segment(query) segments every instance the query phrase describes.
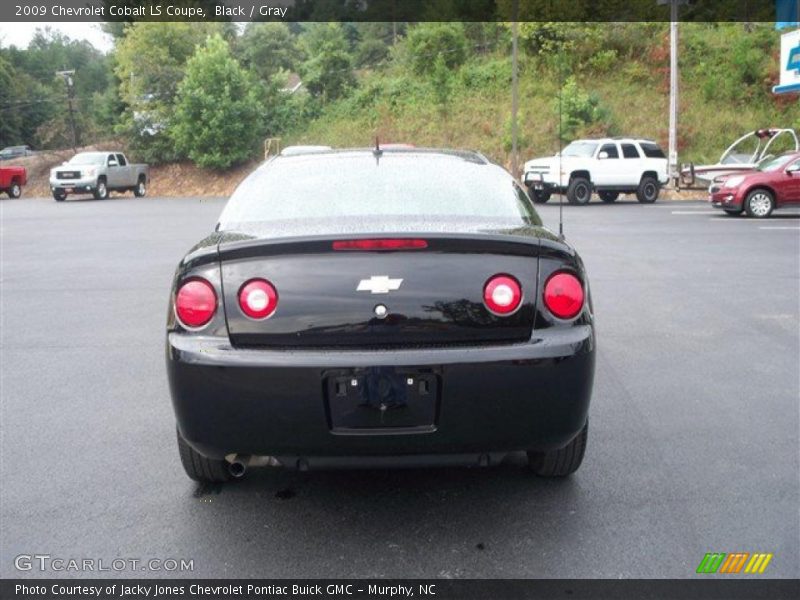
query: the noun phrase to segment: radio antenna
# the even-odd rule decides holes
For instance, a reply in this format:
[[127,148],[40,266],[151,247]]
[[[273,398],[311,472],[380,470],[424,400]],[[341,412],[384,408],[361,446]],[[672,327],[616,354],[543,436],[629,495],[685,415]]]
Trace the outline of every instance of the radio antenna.
[[559,56],[558,64],[559,66],[559,79],[558,102],[558,139],[559,151],[558,155],[559,179],[559,237],[564,240],[563,213],[563,191],[562,154],[563,146],[562,127],[563,123],[562,112],[562,96],[564,83],[563,80],[563,56]]

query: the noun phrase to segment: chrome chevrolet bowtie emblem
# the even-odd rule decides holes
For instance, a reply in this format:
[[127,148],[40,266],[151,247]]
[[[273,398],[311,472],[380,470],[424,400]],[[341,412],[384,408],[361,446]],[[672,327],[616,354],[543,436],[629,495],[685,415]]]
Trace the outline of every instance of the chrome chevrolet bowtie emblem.
[[372,276],[368,279],[364,279],[359,282],[357,289],[357,291],[368,291],[373,294],[386,294],[390,291],[398,290],[403,281],[403,278],[392,279],[387,276]]

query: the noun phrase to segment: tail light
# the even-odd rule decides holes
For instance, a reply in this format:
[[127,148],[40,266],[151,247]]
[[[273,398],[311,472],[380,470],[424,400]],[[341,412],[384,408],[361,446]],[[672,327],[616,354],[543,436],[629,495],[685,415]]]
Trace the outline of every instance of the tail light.
[[399,239],[368,239],[344,240],[334,241],[332,245],[333,250],[351,250],[374,251],[401,250],[408,250],[423,249],[427,248],[427,241],[423,239],[415,239],[401,238]]
[[487,308],[493,313],[502,316],[510,315],[517,310],[521,303],[522,297],[522,290],[518,281],[514,278],[508,275],[495,275],[487,281],[484,287],[484,302]]
[[544,288],[544,303],[553,315],[562,319],[571,319],[580,313],[584,303],[584,291],[580,280],[571,273],[559,272],[551,276],[547,281]]
[[271,283],[263,279],[253,279],[246,282],[240,289],[238,296],[239,305],[243,313],[249,317],[255,319],[264,319],[270,316],[275,312],[278,302],[278,295],[276,290]]
[[175,299],[175,314],[182,325],[188,328],[198,328],[207,324],[216,312],[217,302],[217,297],[213,287],[208,281],[200,278],[196,278],[188,280],[179,287]]

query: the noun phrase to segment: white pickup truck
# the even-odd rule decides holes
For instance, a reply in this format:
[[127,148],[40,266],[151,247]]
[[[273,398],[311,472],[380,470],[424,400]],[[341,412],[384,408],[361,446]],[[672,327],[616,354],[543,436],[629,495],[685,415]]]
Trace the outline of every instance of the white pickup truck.
[[661,186],[668,181],[667,159],[659,146],[651,140],[626,138],[595,139],[577,140],[567,145],[559,155],[525,162],[523,180],[528,187],[535,202],[546,203],[552,193],[566,193],[568,201],[573,204],[585,204],[589,202],[593,191],[597,192],[603,202],[614,202],[621,193],[635,193],[639,202],[652,203],[657,200]]
[[143,197],[146,193],[146,187],[149,181],[149,167],[145,164],[130,164],[123,153],[101,151],[97,152],[84,152],[77,154],[68,161],[50,171],[50,188],[55,201],[64,201],[68,194],[81,193],[92,193],[96,199],[106,199],[111,191],[132,191],[136,197]]

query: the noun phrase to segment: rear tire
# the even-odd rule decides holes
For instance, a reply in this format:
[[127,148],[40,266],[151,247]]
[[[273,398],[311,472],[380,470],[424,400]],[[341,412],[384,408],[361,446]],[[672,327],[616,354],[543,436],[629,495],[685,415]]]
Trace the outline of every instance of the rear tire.
[[94,198],[100,200],[107,199],[109,195],[107,185],[105,179],[99,179],[93,192]]
[[757,189],[750,192],[747,196],[744,203],[744,208],[748,216],[754,218],[766,218],[771,214],[775,207],[775,201],[773,195],[768,191],[764,189]]
[[535,203],[545,203],[549,200],[551,196],[551,192],[543,190],[536,190],[532,188],[529,188],[531,198],[532,198]]
[[55,201],[60,202],[64,201],[66,199],[66,195],[67,194],[62,191],[53,191],[52,195]]
[[543,452],[528,452],[529,467],[538,477],[563,477],[574,473],[580,466],[584,458],[588,435],[588,421],[580,432],[565,448]]
[[567,199],[570,204],[577,204],[584,205],[590,202],[592,191],[590,181],[583,177],[574,177],[570,182],[567,191]]
[[133,191],[135,197],[144,197],[146,194],[146,184],[144,178],[140,178],[136,186]]
[[619,192],[602,191],[598,193],[598,194],[603,203],[612,203],[617,200],[619,196]]
[[178,445],[181,462],[185,472],[193,480],[204,483],[222,483],[231,479],[227,461],[216,459],[207,458],[199,453],[187,443],[178,430],[177,435]]
[[650,176],[646,176],[642,178],[636,193],[637,198],[640,203],[655,203],[660,193],[660,185],[657,179]]
[[7,191],[9,197],[16,199],[21,197],[21,186],[17,183],[15,181]]

